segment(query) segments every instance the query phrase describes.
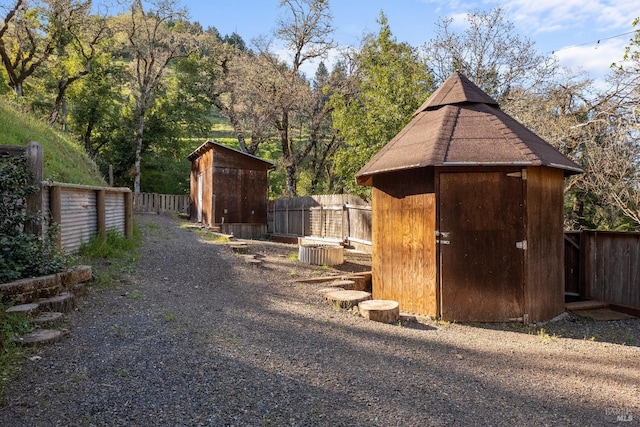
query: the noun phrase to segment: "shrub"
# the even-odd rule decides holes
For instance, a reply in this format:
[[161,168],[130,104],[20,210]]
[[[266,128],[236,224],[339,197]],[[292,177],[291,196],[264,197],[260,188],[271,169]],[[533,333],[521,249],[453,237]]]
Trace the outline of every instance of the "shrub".
[[50,274],[61,271],[67,266],[67,258],[57,248],[55,241],[57,230],[57,224],[50,224],[44,236],[40,236],[25,232],[25,226],[28,222],[38,220],[41,213],[26,213],[26,198],[37,191],[36,187],[29,184],[31,177],[26,158],[0,158],[0,283],[8,282],[22,278]]

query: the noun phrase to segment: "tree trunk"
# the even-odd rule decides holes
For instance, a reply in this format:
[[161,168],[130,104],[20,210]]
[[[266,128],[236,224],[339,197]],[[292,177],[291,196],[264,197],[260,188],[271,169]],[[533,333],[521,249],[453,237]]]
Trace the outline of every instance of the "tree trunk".
[[141,160],[142,155],[143,143],[143,138],[145,123],[145,110],[141,109],[138,114],[138,125],[136,131],[136,146],[134,166],[134,193],[139,193],[140,191]]

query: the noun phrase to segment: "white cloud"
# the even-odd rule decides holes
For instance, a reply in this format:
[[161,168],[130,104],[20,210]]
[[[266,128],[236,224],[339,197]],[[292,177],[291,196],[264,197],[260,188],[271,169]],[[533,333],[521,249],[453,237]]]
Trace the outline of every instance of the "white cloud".
[[568,67],[576,69],[580,69],[594,76],[605,76],[610,70],[611,63],[622,61],[622,56],[624,52],[625,42],[617,39],[612,39],[591,45],[570,47],[561,49],[554,53],[554,56],[558,58],[561,64]]

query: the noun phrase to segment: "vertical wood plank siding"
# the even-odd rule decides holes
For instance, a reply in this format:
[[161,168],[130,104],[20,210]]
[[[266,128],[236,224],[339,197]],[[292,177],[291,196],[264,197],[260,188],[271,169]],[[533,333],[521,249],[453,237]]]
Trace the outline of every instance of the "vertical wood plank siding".
[[582,231],[582,239],[586,244],[582,247],[586,249],[584,254],[585,266],[585,283],[591,298],[604,301],[613,304],[640,309],[640,233],[631,233],[596,231]]
[[134,196],[134,212],[141,213],[160,213],[164,212],[187,213],[189,206],[189,195],[176,195],[153,193],[136,193]]

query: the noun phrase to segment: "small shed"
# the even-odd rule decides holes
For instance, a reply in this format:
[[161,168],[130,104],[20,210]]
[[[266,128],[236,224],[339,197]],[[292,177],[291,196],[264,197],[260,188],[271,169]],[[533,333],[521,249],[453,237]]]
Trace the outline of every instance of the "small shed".
[[268,171],[275,166],[270,162],[213,141],[207,141],[187,157],[191,162],[190,184],[191,220],[198,222],[210,227],[219,227],[222,232],[245,238],[257,238],[267,233],[268,184]]
[[356,177],[358,184],[372,186],[373,298],[397,300],[402,311],[428,315],[451,321],[503,321],[518,320],[529,322],[549,320],[564,311],[563,228],[563,185],[565,176],[582,172],[579,166],[500,109],[498,103],[460,73],[455,73],[440,86],[414,114],[412,120],[359,171]]

